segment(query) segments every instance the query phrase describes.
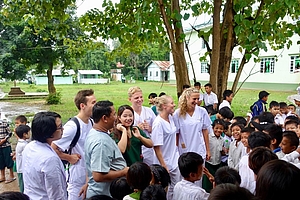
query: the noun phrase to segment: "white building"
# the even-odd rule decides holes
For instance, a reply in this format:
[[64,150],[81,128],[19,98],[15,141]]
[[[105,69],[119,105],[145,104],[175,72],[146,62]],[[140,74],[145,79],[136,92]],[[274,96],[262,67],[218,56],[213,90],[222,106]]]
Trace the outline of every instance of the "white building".
[[109,79],[101,78],[101,76],[103,73],[99,70],[78,70],[78,74],[77,75],[78,79],[78,83],[87,84],[108,83],[109,83]]
[[152,81],[169,81],[170,71],[170,62],[168,61],[155,61],[151,60],[146,66],[147,70],[147,80]]
[[[300,47],[297,43],[300,39],[299,35],[294,34],[291,39],[293,43],[289,49],[272,50],[270,46],[268,46],[268,52],[261,50],[259,56],[260,62],[254,62],[254,55],[247,64],[246,63],[242,72],[239,82],[246,80],[244,85],[248,85],[261,87],[263,82],[263,87],[271,88],[276,83],[285,84],[287,88],[292,85],[299,84],[300,80],[300,70]],[[198,59],[206,54],[206,48],[203,40],[198,37],[198,32],[189,30],[189,32],[185,31],[187,40],[189,38],[188,46],[192,61],[190,61],[187,50],[185,50],[185,55],[188,67],[188,71],[190,80],[193,80],[193,74],[191,62],[192,62],[197,80],[205,83],[209,81],[209,75],[207,65],[210,61],[208,55],[206,61],[201,61]],[[243,55],[238,49],[240,47],[234,47],[232,55],[232,59],[228,79],[230,85],[234,80]],[[170,61],[171,65],[170,70],[170,80],[176,80],[172,55],[170,55]],[[210,29],[213,24],[202,24],[196,27],[197,29],[201,28],[201,30]],[[210,47],[212,47],[212,37],[210,37],[209,42]],[[296,89],[292,86],[291,90]]]
[[[52,75],[54,80],[54,84],[73,84],[73,80],[72,75],[76,74],[75,73],[74,70],[65,70],[65,71],[63,74],[61,70],[57,69],[54,70],[52,70]],[[46,73],[44,74],[37,74],[33,76],[34,81],[36,85],[43,85],[48,84],[48,78]]]

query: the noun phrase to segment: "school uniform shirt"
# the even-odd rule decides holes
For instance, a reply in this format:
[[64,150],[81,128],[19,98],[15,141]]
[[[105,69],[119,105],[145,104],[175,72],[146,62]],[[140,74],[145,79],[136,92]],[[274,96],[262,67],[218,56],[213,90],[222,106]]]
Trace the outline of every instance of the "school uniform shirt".
[[[229,148],[232,141],[232,138],[228,136],[227,136],[225,133],[223,137],[224,139],[223,147],[230,149]],[[221,161],[223,162],[227,162],[228,158],[228,152],[227,155],[225,155],[221,156]]]
[[227,100],[223,100],[221,104],[219,106],[219,110],[224,107],[229,107],[231,110],[231,105],[230,104]]
[[274,123],[278,125],[283,125],[284,123],[284,117],[282,115],[278,114],[274,117]]
[[[162,153],[163,158],[167,166],[170,171],[178,167],[178,161],[179,155],[176,144],[176,129],[174,121],[172,116],[170,114],[169,117],[169,123],[158,115],[153,124],[151,138],[153,142],[153,146],[159,146]],[[154,164],[160,164],[159,160],[157,158],[155,152],[154,154]]]
[[248,154],[244,156],[243,156],[240,161],[239,166],[239,170],[238,170],[241,177],[241,182],[240,187],[243,187],[247,189],[252,193],[254,193],[256,187],[256,183],[254,173],[249,167],[248,164],[249,154]]
[[24,185],[24,194],[28,195],[30,199],[35,200],[46,200],[50,199],[61,200],[67,200],[67,186],[65,176],[64,168],[62,163],[60,159],[56,153],[49,144],[39,142],[34,140],[27,144],[22,154],[23,159],[22,162],[23,179]]
[[211,156],[210,160],[207,160],[207,162],[213,165],[217,165],[221,163],[221,153],[224,141],[223,137],[216,137],[214,133],[213,132],[209,134],[209,144]]
[[18,141],[16,147],[16,161],[17,173],[22,173],[22,153],[25,147],[28,143],[29,142],[23,139],[18,139]]
[[174,191],[173,200],[207,200],[209,196],[209,192],[208,194],[205,190],[194,183],[191,182],[183,179],[175,185]]
[[[77,154],[81,155],[81,159],[79,159],[77,163],[69,167],[69,170],[65,170],[66,174],[66,179],[69,180],[68,185],[68,192],[69,200],[72,195],[72,200],[76,200],[74,199],[81,200],[82,198],[83,197],[78,197],[78,195],[82,186],[86,183],[86,174],[82,171],[86,171],[84,151],[84,144],[87,136],[89,132],[92,128],[92,123],[89,119],[87,123],[83,122],[80,118],[76,117],[78,120],[80,127],[80,135],[78,140],[76,144],[72,150],[72,154]],[[52,142],[56,145],[63,151],[64,151],[69,148],[71,142],[75,136],[77,131],[77,127],[76,123],[72,120],[70,120],[66,122],[66,124],[62,127],[64,128],[62,138]]]
[[234,168],[238,170],[239,168],[239,163],[242,156],[244,146],[241,141],[239,141],[233,140],[235,141],[231,142],[229,149],[228,160],[228,166]]
[[[141,123],[145,123],[143,122],[146,121],[152,126],[153,123],[156,116],[151,108],[142,106],[142,110],[140,114],[140,115],[134,111],[134,121],[133,126],[136,126]],[[144,162],[149,165],[153,164],[153,158],[154,152],[153,148],[148,148],[143,145],[142,147],[143,161]],[[143,130],[146,135],[150,138],[151,138],[151,132],[150,134],[147,130]]]
[[202,156],[203,159],[207,158],[206,157],[206,151],[204,139],[203,135],[202,130],[207,129],[209,129],[211,125],[211,121],[207,112],[205,108],[198,106],[196,106],[194,112],[191,117],[187,112],[185,116],[179,116],[179,109],[176,110],[174,114],[174,121],[177,129],[177,133],[179,133],[179,138],[178,147],[179,155],[180,155],[187,152],[195,152]]
[[203,95],[203,99],[206,107],[207,106],[212,105],[216,103],[218,103],[218,99],[216,94],[213,92],[209,93],[211,94],[204,93]]
[[300,154],[296,151],[294,151],[288,154],[284,154],[286,155],[280,159],[295,165],[296,167],[300,168],[300,162],[295,162],[297,163],[293,162],[300,157]]

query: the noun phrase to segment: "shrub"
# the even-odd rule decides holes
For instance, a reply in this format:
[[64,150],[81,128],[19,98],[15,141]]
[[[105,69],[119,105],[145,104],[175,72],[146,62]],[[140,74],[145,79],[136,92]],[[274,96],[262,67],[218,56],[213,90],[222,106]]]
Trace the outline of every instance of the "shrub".
[[62,96],[60,92],[55,92],[57,93],[50,93],[46,99],[47,104],[60,104],[61,102],[61,96]]

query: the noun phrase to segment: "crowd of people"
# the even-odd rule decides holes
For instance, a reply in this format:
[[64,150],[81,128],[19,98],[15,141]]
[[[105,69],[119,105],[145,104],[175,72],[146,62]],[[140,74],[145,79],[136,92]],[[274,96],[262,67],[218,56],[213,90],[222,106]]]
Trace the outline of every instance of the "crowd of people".
[[[5,192],[0,194],[0,198],[13,199],[54,199],[58,200],[101,199],[129,200],[133,199],[148,200],[183,200],[206,199],[211,200],[232,199],[271,200],[292,199],[297,191],[300,174],[300,150],[299,146],[300,130],[300,122],[299,115],[296,111],[298,98],[294,100],[296,105],[273,101],[267,104],[269,93],[262,90],[258,95],[258,99],[251,107],[251,116],[235,116],[231,109],[234,93],[230,90],[223,91],[223,100],[220,104],[216,94],[212,92],[213,86],[209,83],[205,84],[205,93],[201,92],[201,84],[197,81],[193,87],[185,86],[179,98],[177,108],[172,97],[163,92],[158,95],[154,92],[148,95],[150,107],[144,106],[144,99],[142,89],[136,86],[128,88],[128,103],[115,108],[113,102],[107,100],[97,101],[93,90],[81,90],[76,94],[74,101],[79,113],[63,125],[60,114],[50,111],[36,113],[29,127],[25,116],[18,116],[15,120],[16,127],[14,131],[18,140],[15,153],[11,155],[12,151],[9,141],[12,133],[7,123],[1,121],[0,146],[0,182],[10,183],[15,180],[13,166],[15,161],[20,192]],[[9,177],[5,179],[5,168],[9,169]]]

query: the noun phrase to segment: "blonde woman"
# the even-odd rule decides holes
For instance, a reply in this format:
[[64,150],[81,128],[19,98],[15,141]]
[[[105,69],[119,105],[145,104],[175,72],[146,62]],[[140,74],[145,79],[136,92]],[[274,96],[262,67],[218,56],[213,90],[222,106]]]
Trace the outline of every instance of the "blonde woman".
[[[154,113],[151,108],[143,106],[143,97],[142,90],[137,86],[133,86],[135,87],[130,87],[128,90],[128,94],[129,100],[132,104],[132,107],[134,111],[134,122],[133,126],[137,126],[150,138],[151,138],[152,126],[153,122],[156,117]],[[143,161],[144,162],[149,165],[153,164],[153,159],[154,153],[153,148],[148,148],[142,145],[142,149]]]
[[208,131],[211,125],[211,121],[207,112],[206,109],[199,106],[198,105],[200,94],[198,90],[194,88],[187,88],[182,94],[179,99],[178,106],[174,114],[174,118],[175,124],[177,128],[177,142],[179,153],[180,155],[187,152],[195,152],[201,155],[204,159],[209,160],[210,158]]
[[176,144],[176,129],[172,114],[174,113],[175,104],[171,96],[164,95],[163,96],[154,98],[154,102],[159,113],[153,123],[152,134],[152,142],[153,140],[155,154],[154,159],[154,163],[161,165],[168,170],[171,179],[171,183],[168,188],[167,193],[167,199],[173,199],[173,190],[176,183],[180,181],[181,177],[180,176],[180,172],[178,166],[178,161],[179,155]]

